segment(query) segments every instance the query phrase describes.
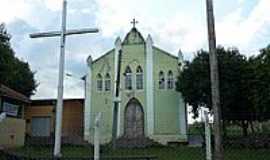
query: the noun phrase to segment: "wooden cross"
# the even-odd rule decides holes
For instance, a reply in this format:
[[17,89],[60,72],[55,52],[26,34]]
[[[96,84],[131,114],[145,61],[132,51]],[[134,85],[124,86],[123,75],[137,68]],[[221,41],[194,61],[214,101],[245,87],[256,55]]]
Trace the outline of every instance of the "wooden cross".
[[136,24],[140,22],[136,21],[136,19],[134,17],[133,20],[132,19],[131,24],[133,24],[133,28],[136,28]]
[[61,29],[60,31],[56,31],[39,33],[30,34],[30,38],[52,37],[61,37],[60,52],[59,74],[58,83],[58,93],[57,97],[56,116],[55,137],[54,152],[54,156],[57,157],[61,156],[61,152],[62,122],[63,102],[63,92],[64,86],[63,88],[64,78],[63,79],[64,75],[65,53],[65,46],[66,36],[76,34],[95,33],[99,31],[98,29],[92,28],[78,29],[70,30],[66,30],[66,21],[67,5],[67,1],[63,0],[62,19],[62,24]]

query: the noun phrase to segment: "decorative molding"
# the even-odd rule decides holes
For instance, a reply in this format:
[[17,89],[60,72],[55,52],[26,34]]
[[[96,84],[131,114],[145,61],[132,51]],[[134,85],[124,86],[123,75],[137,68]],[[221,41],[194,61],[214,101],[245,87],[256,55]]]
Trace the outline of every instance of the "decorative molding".
[[186,114],[186,110],[185,106],[186,107],[182,99],[182,96],[180,92],[179,94],[179,126],[180,124],[179,128],[180,126],[179,130],[181,135],[187,135],[187,129]]
[[[187,133],[187,124],[186,113],[187,115],[186,110],[186,106],[184,101],[183,100],[182,95],[183,94],[179,93],[179,123],[180,127],[179,125],[180,133],[181,135],[185,135],[186,137]],[[179,73],[180,75],[182,71],[184,66],[184,59],[183,54],[181,50],[182,49],[179,49],[178,56],[178,65]]]
[[[114,58],[114,87],[113,96],[115,96],[116,88],[117,71],[118,61],[119,52],[122,48],[122,43],[120,37],[117,37],[116,41],[115,42],[115,48],[114,53],[115,51]],[[121,133],[120,134],[121,130],[121,117],[120,119],[121,115],[121,102],[120,100],[118,111],[119,111],[117,116],[118,116],[117,137],[119,137]],[[121,99],[121,94],[121,90],[119,90],[119,95],[120,97],[115,97],[115,99]],[[113,112],[112,113],[113,115]]]
[[154,134],[154,93],[154,89],[153,70],[153,41],[150,35],[148,35],[146,42],[146,94],[147,112],[147,127],[148,125],[147,132],[148,136],[150,136]]
[[89,142],[90,140],[91,118],[91,98],[92,88],[91,90],[92,84],[92,58],[90,55],[87,60],[88,69],[88,73],[87,73],[85,81],[85,93],[84,110],[84,139]]
[[184,59],[183,54],[181,50],[182,49],[179,49],[178,56],[178,66],[180,70],[180,73],[183,69],[184,65]]

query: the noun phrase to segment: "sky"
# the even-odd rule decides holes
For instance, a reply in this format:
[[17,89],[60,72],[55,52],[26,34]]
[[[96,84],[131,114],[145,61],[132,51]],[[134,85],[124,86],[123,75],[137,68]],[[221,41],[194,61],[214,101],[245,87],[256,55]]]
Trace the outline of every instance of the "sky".
[[[86,58],[91,55],[94,60],[112,48],[115,40],[118,36],[123,39],[125,35],[132,27],[130,21],[135,17],[139,22],[136,26],[145,38],[150,33],[155,45],[175,55],[177,55],[179,49],[183,50],[184,58],[188,60],[192,58],[197,50],[202,49],[207,49],[207,32],[206,21],[205,0],[171,0],[169,1],[159,0],[77,0],[68,0],[67,25],[68,29],[91,27],[92,28],[98,28],[102,31],[96,34],[76,35],[67,37],[65,72],[73,75],[73,77],[65,76],[64,89],[64,98],[78,98],[84,96],[83,81],[79,79],[87,72]],[[30,39],[28,34],[43,31],[60,30],[61,18],[62,0],[0,0],[0,23],[5,22],[8,32],[12,35],[11,44],[16,53],[16,56],[30,64],[32,70],[36,72],[35,77],[39,85],[33,99],[44,98],[56,98],[57,92],[57,88],[59,55],[59,38]],[[258,54],[259,49],[266,47],[270,42],[270,14],[269,10],[270,0],[214,0],[214,4],[216,23],[217,44],[227,47],[237,47],[244,54],[248,56]]]

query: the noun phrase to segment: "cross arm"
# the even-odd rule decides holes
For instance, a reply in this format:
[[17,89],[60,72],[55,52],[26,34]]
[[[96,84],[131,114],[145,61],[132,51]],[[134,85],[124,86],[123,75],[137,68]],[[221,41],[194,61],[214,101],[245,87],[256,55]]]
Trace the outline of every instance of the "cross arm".
[[[82,34],[91,33],[95,33],[99,32],[99,29],[95,28],[85,28],[83,29],[77,29],[67,30],[65,34],[66,35]],[[30,34],[30,38],[34,38],[49,37],[54,37],[61,36],[61,31],[53,31],[49,32],[45,32],[37,33]]]

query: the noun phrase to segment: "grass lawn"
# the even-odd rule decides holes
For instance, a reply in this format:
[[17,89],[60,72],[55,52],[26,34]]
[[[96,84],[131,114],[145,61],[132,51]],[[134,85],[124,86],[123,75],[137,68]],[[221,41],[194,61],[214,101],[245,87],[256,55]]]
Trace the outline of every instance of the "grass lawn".
[[[154,147],[142,149],[119,149],[113,150],[108,147],[102,147],[101,156],[106,156],[104,157],[111,156],[157,156],[159,160],[204,160],[204,152],[202,148],[193,148],[185,146],[180,146],[176,147]],[[226,149],[225,152],[225,160],[270,160],[270,150],[268,149],[253,150],[247,149]],[[32,157],[48,157],[52,155],[52,148],[48,147],[25,147],[23,148],[19,148],[13,151],[19,154],[28,155]],[[79,147],[66,146],[62,147],[63,157],[86,157],[93,156],[93,148],[87,147]]]

